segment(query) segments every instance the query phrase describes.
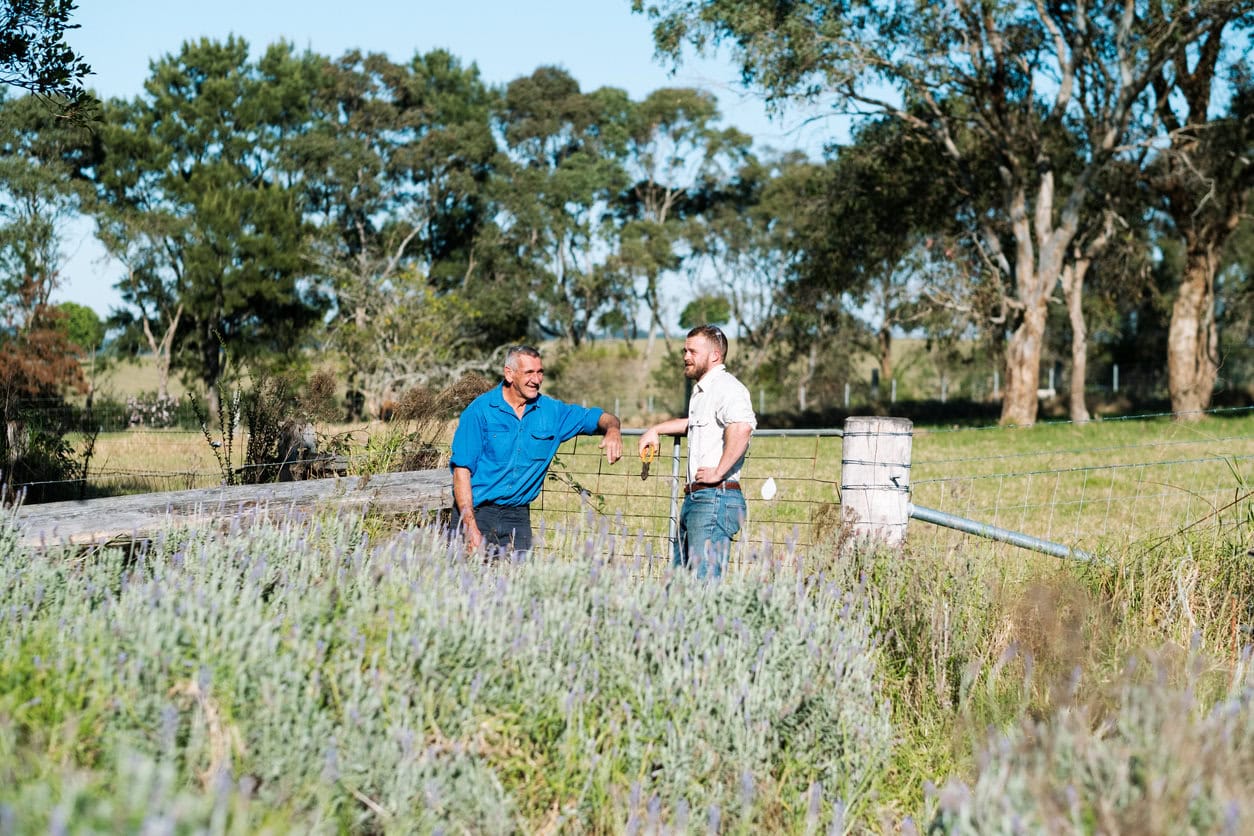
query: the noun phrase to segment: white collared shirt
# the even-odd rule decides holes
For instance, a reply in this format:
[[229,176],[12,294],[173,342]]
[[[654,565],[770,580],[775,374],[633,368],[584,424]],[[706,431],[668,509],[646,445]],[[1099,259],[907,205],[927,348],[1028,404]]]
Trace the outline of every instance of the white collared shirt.
[[[722,457],[725,425],[735,423],[748,423],[751,428],[756,428],[756,418],[753,412],[751,398],[747,388],[727,370],[722,363],[714,366],[695,384],[689,404],[688,443],[688,481],[693,483],[698,467],[717,467]],[[744,459],[743,455],[722,478],[729,481],[738,481]]]

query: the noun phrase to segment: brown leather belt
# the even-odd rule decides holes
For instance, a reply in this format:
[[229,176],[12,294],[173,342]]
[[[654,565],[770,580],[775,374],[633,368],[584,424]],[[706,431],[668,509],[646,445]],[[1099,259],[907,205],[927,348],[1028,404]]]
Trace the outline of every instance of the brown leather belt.
[[741,489],[738,481],[724,481],[716,483],[699,483],[695,482],[686,484],[683,490],[684,496],[693,492],[710,489],[721,489],[738,491]]

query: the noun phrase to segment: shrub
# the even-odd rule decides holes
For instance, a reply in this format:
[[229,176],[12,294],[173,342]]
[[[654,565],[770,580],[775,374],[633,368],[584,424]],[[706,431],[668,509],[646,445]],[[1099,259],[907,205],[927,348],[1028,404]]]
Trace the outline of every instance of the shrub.
[[1250,790],[1254,785],[1254,684],[1248,649],[1231,675],[1227,692],[1214,702],[1216,676],[1202,657],[1194,656],[1183,665],[1172,661],[1172,654],[1136,658],[1102,702],[1074,701],[1039,722],[1026,719],[1006,733],[994,735],[981,757],[978,772],[971,783],[953,779],[934,795],[938,808],[936,822],[941,832],[1134,833],[1243,832],[1254,811]]
[[[302,830],[507,832],[700,828],[711,821],[736,830],[801,830],[824,822],[864,827],[891,741],[887,710],[876,682],[876,654],[861,599],[837,586],[771,567],[708,584],[686,575],[650,578],[639,559],[608,564],[596,558],[606,546],[602,533],[572,533],[587,549],[573,562],[545,552],[524,563],[488,565],[466,560],[435,531],[420,530],[372,544],[354,521],[331,518],[214,533],[176,533],[130,555],[112,548],[80,561],[22,550],[0,536],[0,745],[0,802],[17,831],[47,830],[69,805],[94,822],[132,824],[134,770],[147,771],[151,820],[194,823],[212,814],[242,829],[261,821]],[[121,798],[114,813],[100,813],[114,796]]]
[[446,450],[443,439],[447,422],[454,418],[474,399],[492,387],[493,383],[480,375],[469,372],[452,384],[440,390],[431,390],[422,386],[416,386],[406,391],[397,402],[385,427],[371,434],[364,450],[356,451],[349,469],[356,474],[409,471],[436,468],[442,463]]

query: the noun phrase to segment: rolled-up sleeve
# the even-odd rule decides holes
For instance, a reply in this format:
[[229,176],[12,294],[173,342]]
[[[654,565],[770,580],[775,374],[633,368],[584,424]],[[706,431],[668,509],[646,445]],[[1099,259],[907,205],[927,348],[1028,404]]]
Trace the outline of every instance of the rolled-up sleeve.
[[450,468],[463,467],[473,472],[483,453],[483,423],[482,412],[472,407],[465,410],[459,420],[453,439],[450,457]]
[[734,385],[727,386],[720,403],[716,410],[716,415],[720,424],[745,423],[749,424],[752,428],[756,428],[756,417],[753,411],[751,398],[746,387],[735,380]]
[[562,442],[581,434],[587,435],[596,433],[603,410],[595,407],[585,407],[574,404],[563,404],[563,409],[559,419],[558,435]]

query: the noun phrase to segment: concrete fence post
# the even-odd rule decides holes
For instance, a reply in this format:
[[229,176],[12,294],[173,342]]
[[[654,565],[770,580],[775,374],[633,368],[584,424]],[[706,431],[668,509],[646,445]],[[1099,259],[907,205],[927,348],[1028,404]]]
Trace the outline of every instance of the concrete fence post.
[[885,417],[849,417],[844,425],[840,498],[844,525],[843,548],[847,549],[859,541],[871,540],[899,550],[904,542],[910,511],[910,474],[912,442],[912,423],[909,419]]

